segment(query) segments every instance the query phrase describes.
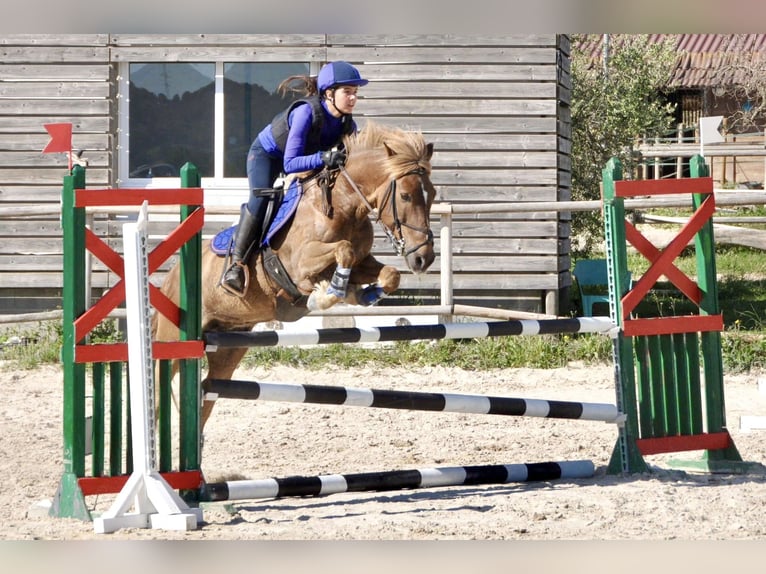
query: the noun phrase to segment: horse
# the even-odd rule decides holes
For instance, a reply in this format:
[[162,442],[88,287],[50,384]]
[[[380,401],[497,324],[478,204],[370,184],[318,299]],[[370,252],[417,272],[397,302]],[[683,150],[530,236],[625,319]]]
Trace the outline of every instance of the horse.
[[[374,238],[373,220],[382,226],[397,254],[403,257],[409,269],[416,274],[425,272],[435,259],[434,242],[429,223],[431,207],[436,194],[430,178],[433,147],[420,133],[369,122],[359,132],[345,136],[343,142],[347,155],[346,164],[332,174],[324,170],[300,175],[297,179],[303,194],[292,217],[248,262],[249,281],[244,296],[240,298],[225,291],[220,285],[226,259],[213,252],[210,239],[203,241],[201,268],[202,299],[201,332],[249,331],[258,323],[273,321],[293,322],[314,310],[326,309],[341,301],[351,304],[374,304],[380,298],[398,290],[401,274],[395,267],[382,264],[371,254]],[[208,369],[206,379],[229,380],[246,353],[247,348],[221,348],[207,354]],[[154,313],[152,326],[154,341],[178,340],[178,328],[160,313]],[[177,303],[179,298],[180,274],[178,262],[169,271],[161,287],[162,292]],[[203,399],[200,423],[202,428],[212,413],[214,401]],[[290,277],[288,283],[275,281],[275,277]],[[327,185],[327,179],[335,179],[331,187]]]

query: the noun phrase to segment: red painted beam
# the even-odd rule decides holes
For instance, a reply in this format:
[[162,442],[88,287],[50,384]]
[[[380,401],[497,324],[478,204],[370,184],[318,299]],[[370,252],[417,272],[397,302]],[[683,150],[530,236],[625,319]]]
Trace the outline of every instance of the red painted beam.
[[204,192],[202,188],[145,189],[116,189],[77,189],[75,197],[75,207],[100,206],[141,206],[145,200],[151,205],[203,205]]
[[631,337],[640,336],[703,332],[716,332],[724,330],[722,315],[717,315],[698,315],[644,318],[624,320],[622,327],[624,336]]
[[[103,344],[79,345],[75,346],[75,363],[110,362],[128,362],[128,350],[127,343],[105,343]],[[163,342],[153,341],[152,346],[152,358],[156,360],[169,359],[181,359],[200,358],[205,355],[204,341],[193,340],[191,341],[177,341]]]
[[663,437],[640,439],[636,439],[636,444],[641,454],[646,455],[696,450],[718,450],[728,448],[731,444],[731,437],[727,431],[715,433],[705,433],[697,435],[682,435]]
[[615,182],[615,193],[616,197],[626,197],[681,194],[713,194],[713,180],[709,177],[701,177],[699,178],[691,178],[656,180],[624,180]]
[[[101,477],[82,477],[78,479],[78,484],[84,496],[119,493],[122,489],[130,477],[130,475],[119,475],[121,476]],[[178,472],[159,473],[168,483],[174,490],[197,490],[203,485],[203,479],[201,471],[176,471]]]

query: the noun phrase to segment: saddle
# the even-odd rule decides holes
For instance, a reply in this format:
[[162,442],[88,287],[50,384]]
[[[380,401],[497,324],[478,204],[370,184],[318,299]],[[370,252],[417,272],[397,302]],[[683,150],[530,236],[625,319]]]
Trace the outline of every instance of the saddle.
[[[300,292],[290,277],[276,253],[271,248],[270,243],[274,236],[286,225],[291,221],[304,194],[303,179],[294,178],[285,190],[277,189],[270,197],[271,202],[267,214],[265,223],[267,230],[257,248],[262,254],[263,265],[270,278],[281,288],[280,295],[287,298],[293,305],[305,304],[307,296]],[[229,257],[235,240],[237,224],[221,231],[214,236],[210,245],[211,250],[220,257]],[[317,183],[322,191],[322,199],[323,211],[328,217],[332,217],[332,208],[331,191],[337,174],[324,169],[315,176]]]
[[[271,203],[267,212],[265,223],[267,230],[258,246],[259,249],[266,247],[277,232],[283,228],[292,218],[303,195],[303,188],[299,180],[294,180],[284,193],[277,189],[269,198]],[[219,256],[228,256],[232,248],[238,225],[236,224],[217,233],[211,241],[211,250]]]

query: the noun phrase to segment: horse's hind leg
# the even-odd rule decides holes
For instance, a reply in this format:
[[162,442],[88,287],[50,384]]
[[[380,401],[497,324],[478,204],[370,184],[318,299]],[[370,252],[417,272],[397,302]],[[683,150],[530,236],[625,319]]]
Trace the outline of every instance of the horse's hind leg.
[[[213,352],[207,352],[208,364],[208,372],[205,380],[212,379],[230,380],[237,367],[248,350],[247,348],[223,348]],[[215,398],[211,397],[209,398],[205,395],[203,399],[201,413],[200,429],[203,429],[205,424],[211,415],[215,404]]]

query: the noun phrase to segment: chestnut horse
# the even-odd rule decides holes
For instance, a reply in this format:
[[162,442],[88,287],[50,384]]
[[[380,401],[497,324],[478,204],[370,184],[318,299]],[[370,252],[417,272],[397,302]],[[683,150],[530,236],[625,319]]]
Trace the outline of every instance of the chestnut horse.
[[[351,304],[369,304],[399,288],[400,273],[395,267],[384,265],[371,255],[374,237],[373,219],[382,226],[398,254],[403,256],[410,270],[419,273],[426,271],[434,259],[434,246],[429,221],[435,190],[430,179],[433,145],[425,142],[422,134],[368,123],[361,132],[345,137],[346,165],[334,175],[334,186],[329,190],[319,184],[317,174],[302,174],[303,195],[291,221],[269,240],[269,246],[250,259],[248,269],[250,279],[244,298],[233,296],[218,285],[227,259],[212,252],[209,240],[202,244],[202,332],[250,331],[256,323],[272,321],[295,321],[314,309],[326,309],[342,300]],[[221,348],[207,354],[208,368],[207,378],[229,380],[246,352],[247,348]],[[154,339],[158,341],[178,340],[178,329],[159,312],[153,316]],[[174,265],[163,282],[162,291],[178,303],[179,265]],[[281,263],[280,275],[289,275],[293,289],[286,289],[274,280],[267,269],[273,269],[274,254]],[[203,400],[200,426],[205,424],[213,409],[214,401]]]

